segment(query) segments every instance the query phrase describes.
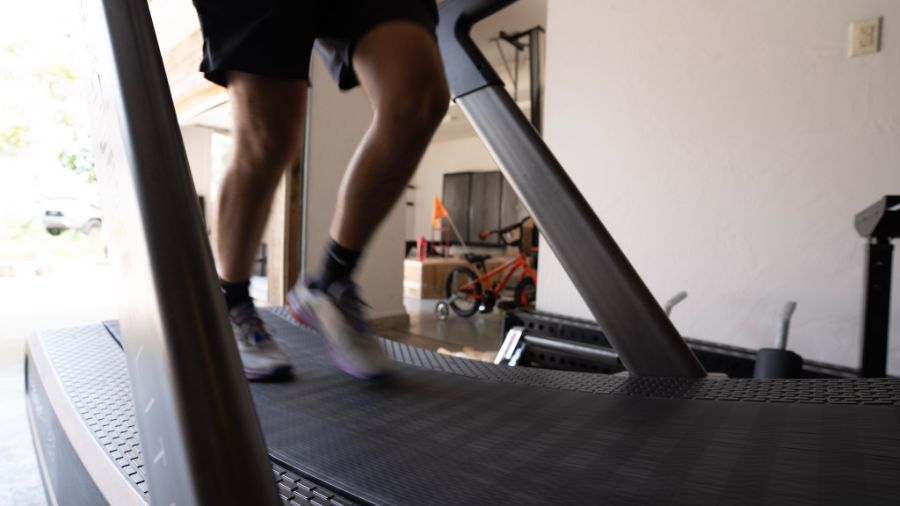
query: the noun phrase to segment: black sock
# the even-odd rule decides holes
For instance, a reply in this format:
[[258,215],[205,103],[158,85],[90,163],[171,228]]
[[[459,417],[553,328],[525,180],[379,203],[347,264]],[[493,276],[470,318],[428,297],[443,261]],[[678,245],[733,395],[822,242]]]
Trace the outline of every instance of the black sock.
[[220,280],[223,293],[225,297],[227,308],[231,309],[242,303],[249,301],[252,301],[249,291],[250,282],[249,281],[233,283]]
[[312,283],[318,288],[324,290],[328,288],[333,282],[349,278],[352,274],[361,255],[361,252],[353,251],[342,246],[332,239],[325,251],[319,277]]

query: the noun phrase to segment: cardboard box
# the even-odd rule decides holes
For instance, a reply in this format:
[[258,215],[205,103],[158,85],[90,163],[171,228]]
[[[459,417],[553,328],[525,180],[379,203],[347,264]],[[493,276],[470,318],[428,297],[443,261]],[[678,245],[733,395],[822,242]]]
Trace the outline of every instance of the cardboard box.
[[462,259],[454,258],[436,258],[428,258],[423,261],[416,259],[404,259],[404,278],[403,282],[404,296],[416,298],[444,298],[445,283],[447,276],[454,268],[467,265]]
[[[445,291],[446,279],[452,270],[461,266],[466,266],[478,275],[481,274],[475,265],[466,262],[460,258],[452,258],[432,257],[421,261],[417,259],[404,259],[404,273],[403,288],[404,296],[414,298],[445,298]],[[502,256],[489,258],[485,263],[486,270],[490,271],[511,258]],[[514,289],[519,276],[513,276],[507,286]],[[501,281],[500,277],[496,277],[495,282]]]

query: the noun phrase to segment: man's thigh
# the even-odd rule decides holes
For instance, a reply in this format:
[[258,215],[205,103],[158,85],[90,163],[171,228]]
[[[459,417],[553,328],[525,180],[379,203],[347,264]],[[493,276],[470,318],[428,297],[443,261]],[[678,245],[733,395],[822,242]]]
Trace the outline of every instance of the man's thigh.
[[[381,55],[375,55],[361,48],[373,42],[378,45],[383,41],[394,46],[387,51],[393,50],[398,65],[406,66],[410,59],[425,66],[430,70],[440,66],[435,33],[438,20],[438,14],[434,0],[396,0],[384,1],[362,0],[332,0],[328,11],[324,13],[317,30],[316,48],[333,77],[342,89],[349,89],[359,84],[361,79],[357,70],[365,70],[366,65],[359,65],[358,59],[369,60],[374,56],[381,61]],[[396,33],[395,37],[372,37],[373,34],[386,32]],[[403,44],[421,45],[425,51],[417,51]],[[386,27],[403,26],[399,31]],[[416,32],[409,37],[409,31]]]
[[358,42],[354,52],[353,67],[361,83],[373,102],[412,99],[423,94],[446,94],[446,81],[439,50],[436,42],[432,35],[418,24],[404,20],[386,22],[376,27],[361,38]]
[[228,88],[234,119],[234,131],[240,149],[260,150],[259,155],[265,156],[266,151],[298,150],[302,136],[308,84],[306,80],[271,77],[230,70],[227,75],[229,84]]

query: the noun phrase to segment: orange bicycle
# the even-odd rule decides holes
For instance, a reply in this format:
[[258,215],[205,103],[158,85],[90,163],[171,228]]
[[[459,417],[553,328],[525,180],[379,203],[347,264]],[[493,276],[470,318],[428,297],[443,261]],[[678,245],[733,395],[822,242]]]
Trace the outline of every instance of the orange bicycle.
[[[513,245],[519,249],[516,256],[493,269],[488,271],[484,263],[492,257],[488,255],[464,254],[465,261],[477,266],[480,276],[468,267],[458,267],[452,270],[446,279],[445,288],[446,299],[438,302],[435,307],[436,316],[441,320],[446,320],[449,316],[450,310],[462,317],[470,317],[477,312],[490,313],[497,304],[510,279],[518,272],[522,273],[515,287],[512,302],[506,306],[517,307],[528,307],[534,304],[536,291],[537,273],[531,266],[530,259],[526,256],[523,242],[524,238],[524,224],[532,218],[529,217],[513,225],[500,229],[481,232],[478,237],[485,239],[496,234],[503,246]],[[513,232],[518,232],[516,240],[511,238]],[[501,281],[497,284],[493,280],[502,276]]]

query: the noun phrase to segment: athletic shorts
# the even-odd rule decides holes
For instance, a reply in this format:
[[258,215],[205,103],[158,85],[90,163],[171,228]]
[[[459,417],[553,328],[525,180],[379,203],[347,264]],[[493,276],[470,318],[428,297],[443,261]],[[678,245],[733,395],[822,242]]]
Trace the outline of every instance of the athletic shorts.
[[341,89],[350,89],[359,84],[351,64],[355,43],[372,28],[389,20],[409,20],[421,25],[434,35],[438,19],[435,0],[193,0],[199,16],[204,39],[203,56],[200,68],[208,80],[227,87],[227,71],[231,70],[272,77],[308,80],[311,55],[314,46]]

